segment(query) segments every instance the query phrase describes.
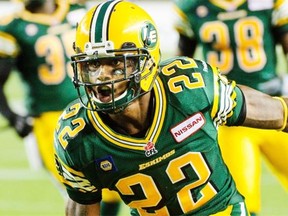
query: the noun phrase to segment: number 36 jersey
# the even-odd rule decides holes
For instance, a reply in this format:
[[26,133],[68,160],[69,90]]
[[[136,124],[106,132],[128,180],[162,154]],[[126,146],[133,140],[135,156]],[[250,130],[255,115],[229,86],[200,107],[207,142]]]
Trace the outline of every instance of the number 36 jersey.
[[54,13],[50,15],[44,14],[36,14],[23,10],[16,14],[0,19],[0,58],[16,58],[17,71],[19,72],[25,88],[27,89],[27,98],[25,101],[30,115],[38,115],[44,112],[51,111],[56,111],[63,110],[68,103],[77,98],[77,95],[71,82],[71,78],[73,74],[72,68],[70,64],[70,56],[74,53],[72,44],[75,39],[75,29],[76,23],[85,13],[85,7],[77,4],[69,5],[67,1],[58,1],[57,8]]
[[125,203],[140,215],[179,215],[188,214],[209,215],[220,210],[224,210],[226,206],[244,200],[237,191],[233,180],[227,168],[222,159],[217,140],[217,129],[220,124],[234,125],[239,122],[244,103],[242,93],[234,82],[228,82],[226,78],[220,75],[216,69],[202,61],[184,57],[166,60],[161,64],[160,73],[153,88],[154,102],[154,110],[151,124],[144,137],[133,137],[113,129],[103,113],[92,112],[82,107],[78,99],[70,104],[60,117],[55,135],[56,163],[63,182],[71,199],[83,204],[91,204],[101,201],[101,188],[107,188],[117,191]]

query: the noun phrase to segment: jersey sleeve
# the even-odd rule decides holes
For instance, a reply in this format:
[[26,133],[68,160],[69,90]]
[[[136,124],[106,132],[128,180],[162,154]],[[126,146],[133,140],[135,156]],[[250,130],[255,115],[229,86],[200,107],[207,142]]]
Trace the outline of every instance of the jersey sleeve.
[[68,194],[70,198],[78,203],[83,204],[91,204],[96,203],[101,201],[101,189],[99,189],[86,178],[86,174],[82,171],[83,167],[86,162],[85,158],[74,157],[75,155],[79,155],[84,156],[80,152],[79,148],[82,144],[82,140],[84,129],[87,129],[87,124],[83,115],[84,109],[79,102],[73,103],[64,111],[59,119],[54,135],[55,159],[57,169],[60,176],[61,181],[65,186]]
[[216,67],[212,67],[213,74],[214,78],[214,90],[212,107],[211,112],[211,117],[213,120],[215,126],[217,127],[220,125],[239,125],[244,118],[243,114],[245,110],[245,100],[242,92],[238,86],[237,86],[235,81],[228,80],[224,75],[222,75]]
[[[55,159],[56,165],[59,175],[60,175],[61,183],[65,185],[66,189],[67,192],[70,198],[76,202],[82,204],[91,204],[95,203],[100,202],[102,198],[101,196],[101,192],[93,185],[89,181],[81,171],[78,171],[70,167],[66,160],[66,164],[63,160],[62,161],[59,152],[55,154]],[[56,147],[57,149],[57,145],[56,143]]]

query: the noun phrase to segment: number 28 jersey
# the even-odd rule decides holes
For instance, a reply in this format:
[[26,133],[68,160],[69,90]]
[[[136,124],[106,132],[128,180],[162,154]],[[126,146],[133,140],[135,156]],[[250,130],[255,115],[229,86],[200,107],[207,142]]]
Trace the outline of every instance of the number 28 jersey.
[[242,94],[234,82],[229,82],[214,68],[202,61],[182,57],[164,61],[161,66],[161,72],[156,80],[153,90],[154,100],[154,112],[151,126],[143,137],[134,137],[118,132],[106,124],[103,114],[86,110],[77,100],[70,104],[60,117],[55,134],[56,164],[71,199],[83,204],[91,204],[101,201],[101,188],[107,188],[117,191],[125,203],[134,209],[136,215],[179,215],[188,214],[209,215],[225,208],[230,204],[244,200],[237,191],[233,180],[227,168],[222,159],[217,140],[217,129],[220,124],[233,125],[237,123],[244,103]]

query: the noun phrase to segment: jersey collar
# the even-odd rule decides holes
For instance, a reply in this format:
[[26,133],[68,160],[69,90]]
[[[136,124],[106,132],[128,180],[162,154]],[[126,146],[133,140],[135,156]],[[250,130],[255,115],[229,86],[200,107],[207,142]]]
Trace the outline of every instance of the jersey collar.
[[155,110],[153,119],[151,125],[146,134],[145,138],[139,138],[128,136],[121,134],[117,133],[105,124],[104,124],[102,120],[97,112],[88,111],[88,117],[93,126],[98,133],[98,134],[111,143],[123,147],[136,150],[145,150],[146,143],[152,142],[155,144],[162,130],[166,111],[167,107],[167,101],[165,92],[163,84],[159,77],[158,77],[155,82],[153,90],[155,95]]

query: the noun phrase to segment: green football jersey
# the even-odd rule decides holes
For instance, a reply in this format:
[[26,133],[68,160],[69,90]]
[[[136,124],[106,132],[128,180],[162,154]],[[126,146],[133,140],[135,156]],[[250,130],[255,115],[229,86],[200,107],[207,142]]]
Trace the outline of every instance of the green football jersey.
[[30,115],[38,115],[44,112],[51,111],[57,111],[62,110],[66,107],[68,103],[78,98],[71,80],[73,75],[73,71],[70,62],[70,56],[74,54],[73,47],[73,43],[75,40],[75,30],[76,22],[80,20],[85,13],[84,7],[79,5],[69,5],[63,2],[52,15],[38,14],[33,14],[25,10],[21,11],[17,16],[4,18],[0,22],[0,57],[9,58],[16,58],[17,70],[19,72],[25,88],[27,91],[27,97],[25,101],[27,106],[27,110]]
[[242,196],[237,191],[233,180],[227,168],[222,159],[217,140],[217,127],[222,124],[233,125],[239,122],[244,102],[242,93],[234,82],[228,82],[226,78],[220,75],[217,70],[203,61],[182,57],[165,61],[161,65],[161,73],[157,78],[152,91],[154,98],[154,108],[150,127],[142,137],[136,137],[120,132],[109,121],[106,115],[100,112],[93,112],[84,108],[77,100],[70,104],[60,117],[55,134],[56,161],[59,172],[67,189],[69,196],[78,203],[89,204],[101,201],[101,188],[107,188],[117,191],[125,203],[131,207],[136,215],[182,215],[187,214],[208,215],[224,209],[229,205],[243,200]]
[[182,34],[190,38],[196,39],[203,48],[203,54],[206,61],[212,65],[219,67],[222,73],[226,74],[228,78],[236,81],[237,83],[246,85],[268,93],[263,84],[277,76],[276,69],[277,58],[275,49],[276,41],[275,35],[288,31],[288,13],[284,12],[288,10],[288,0],[274,0],[264,0],[262,1],[250,0],[228,1],[220,0],[175,0],[177,14],[175,24],[175,28]]

